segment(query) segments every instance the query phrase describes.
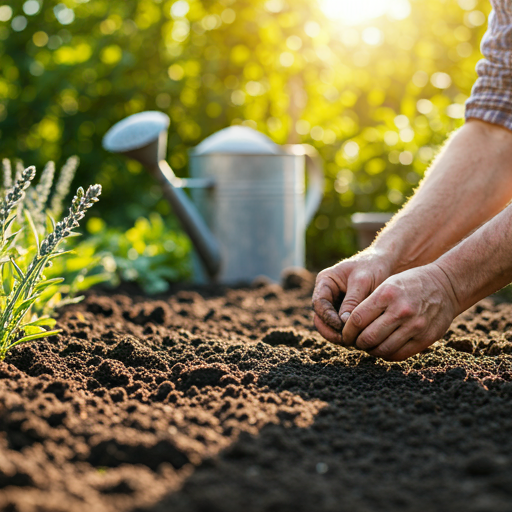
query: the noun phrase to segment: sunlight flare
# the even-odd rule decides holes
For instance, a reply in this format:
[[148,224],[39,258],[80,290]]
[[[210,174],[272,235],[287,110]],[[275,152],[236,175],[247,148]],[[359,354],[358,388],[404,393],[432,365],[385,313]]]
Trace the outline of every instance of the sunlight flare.
[[410,5],[408,0],[360,0],[356,1],[352,0],[321,0],[320,4],[323,11],[329,18],[339,20],[347,24],[353,25],[361,23],[386,15],[393,19],[405,19],[410,13]]

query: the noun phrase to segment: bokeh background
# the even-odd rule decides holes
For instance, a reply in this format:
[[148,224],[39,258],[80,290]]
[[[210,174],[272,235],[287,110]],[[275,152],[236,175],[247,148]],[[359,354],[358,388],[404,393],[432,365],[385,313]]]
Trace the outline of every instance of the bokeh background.
[[[476,78],[475,65],[480,58],[479,43],[485,30],[491,5],[485,0],[13,0],[0,2],[0,136],[2,157],[19,158],[40,168],[50,158],[60,165],[73,153],[81,158],[76,184],[102,183],[104,194],[87,226],[91,234],[128,232],[141,243],[129,259],[134,261],[149,248],[136,224],[149,231],[156,222],[158,232],[178,229],[166,202],[148,174],[136,163],[103,151],[100,140],[111,125],[128,115],[145,110],[160,110],[171,115],[168,161],[179,176],[187,176],[188,149],[219,129],[239,123],[258,129],[279,143],[306,143],[314,145],[323,157],[327,178],[325,198],[307,233],[307,262],[310,269],[320,269],[356,251],[355,235],[350,225],[351,213],[371,211],[394,212],[405,202],[449,134],[463,123],[464,103]],[[178,248],[177,267],[190,249],[185,238],[177,232],[166,249]]]

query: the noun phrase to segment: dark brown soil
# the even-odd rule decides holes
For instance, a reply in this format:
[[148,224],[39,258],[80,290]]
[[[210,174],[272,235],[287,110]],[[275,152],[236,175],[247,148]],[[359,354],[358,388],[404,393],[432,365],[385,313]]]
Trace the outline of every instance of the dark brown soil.
[[242,289],[181,289],[155,300],[129,294],[91,293],[83,303],[67,309],[59,319],[62,335],[15,349],[0,366],[0,509],[11,512],[119,512],[250,512],[325,511],[512,512],[512,305],[484,301],[456,320],[443,342],[404,363],[390,364],[351,349],[344,349],[325,342],[312,328],[310,301],[312,276],[291,274],[284,288],[263,281]]

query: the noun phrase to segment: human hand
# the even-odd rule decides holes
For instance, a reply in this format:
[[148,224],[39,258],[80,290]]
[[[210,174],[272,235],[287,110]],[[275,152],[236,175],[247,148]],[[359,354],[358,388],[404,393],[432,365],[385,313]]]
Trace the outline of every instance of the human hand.
[[403,360],[419,352],[442,337],[460,310],[451,282],[445,273],[436,263],[422,266],[394,275],[387,279],[365,300],[353,310],[342,332],[344,342],[366,351],[372,355],[392,361]]
[[341,334],[344,324],[352,311],[378,287],[391,273],[390,259],[370,248],[356,255],[322,271],[318,274],[313,295],[314,322],[317,329],[324,338],[334,343],[345,344]]

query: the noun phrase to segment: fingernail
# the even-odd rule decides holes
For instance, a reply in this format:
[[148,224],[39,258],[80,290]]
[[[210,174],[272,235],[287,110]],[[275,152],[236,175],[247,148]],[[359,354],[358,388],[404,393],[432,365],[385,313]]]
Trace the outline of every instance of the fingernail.
[[343,323],[345,324],[348,320],[350,316],[350,313],[348,312],[346,312],[342,314],[340,318]]

